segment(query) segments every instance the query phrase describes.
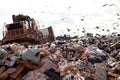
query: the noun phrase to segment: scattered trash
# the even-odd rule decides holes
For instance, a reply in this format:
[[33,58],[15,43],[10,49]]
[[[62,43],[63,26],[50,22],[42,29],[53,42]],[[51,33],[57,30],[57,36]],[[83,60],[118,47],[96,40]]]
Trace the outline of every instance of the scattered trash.
[[[48,42],[44,44],[32,45],[25,45],[17,43],[2,45],[0,48],[0,80],[2,79],[27,80],[119,80],[120,78],[120,49],[119,45],[120,45],[118,36],[109,40],[111,36],[104,36],[94,37],[89,34],[86,38],[86,36],[79,38],[81,39],[77,38],[76,40],[67,41],[69,42],[58,41],[50,43]],[[117,42],[113,41],[116,39]]]

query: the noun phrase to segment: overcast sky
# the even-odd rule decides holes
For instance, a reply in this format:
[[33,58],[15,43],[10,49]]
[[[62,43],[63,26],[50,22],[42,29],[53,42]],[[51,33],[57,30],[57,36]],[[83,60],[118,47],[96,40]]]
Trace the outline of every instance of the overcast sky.
[[[88,32],[96,32],[102,34],[107,34],[113,32],[120,32],[120,24],[119,26],[120,20],[120,0],[0,0],[0,39],[2,39],[2,32],[4,23],[12,23],[12,15],[14,14],[16,15],[21,14],[28,15],[33,18],[39,22],[40,28],[44,28],[49,26],[53,26],[54,32],[56,36],[59,35],[65,34],[76,35],[83,35],[82,31],[85,29],[87,33]],[[96,29],[96,26],[100,27],[98,28],[100,29]],[[68,29],[70,29],[69,33],[68,30]],[[104,28],[104,32],[103,30]]]

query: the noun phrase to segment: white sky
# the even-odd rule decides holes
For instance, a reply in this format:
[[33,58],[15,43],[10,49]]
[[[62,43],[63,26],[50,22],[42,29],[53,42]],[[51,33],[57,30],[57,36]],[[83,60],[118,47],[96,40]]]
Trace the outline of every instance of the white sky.
[[[64,34],[64,33],[74,35],[83,35],[82,30],[83,32],[83,27],[85,28],[87,32],[96,32],[102,34],[107,34],[111,32],[116,32],[120,32],[120,26],[116,26],[117,24],[112,25],[114,24],[112,23],[120,23],[120,20],[117,18],[120,18],[120,15],[118,17],[117,13],[120,14],[120,4],[120,0],[0,0],[0,39],[2,39],[2,35],[3,25],[5,23],[11,23],[12,21],[12,15],[15,14],[15,15],[22,14],[28,15],[31,17],[32,17],[38,21],[39,21],[40,27],[40,28],[44,28],[49,26],[53,26],[54,32],[56,36]],[[104,4],[115,4],[112,6],[107,5],[103,7]],[[96,26],[100,26],[100,28],[99,30],[94,27]],[[67,28],[71,29],[70,30],[70,32],[67,31]],[[111,30],[110,31],[110,32],[106,32],[107,29]],[[114,26],[116,29],[115,31],[113,28]],[[102,29],[105,29],[105,31],[102,31]],[[80,20],[83,19],[84,19],[84,21]],[[45,27],[42,26],[44,25]]]

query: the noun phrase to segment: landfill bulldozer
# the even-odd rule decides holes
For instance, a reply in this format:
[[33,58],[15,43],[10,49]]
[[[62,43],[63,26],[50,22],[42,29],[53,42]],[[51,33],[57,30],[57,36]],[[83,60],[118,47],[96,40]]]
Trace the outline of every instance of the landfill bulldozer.
[[18,15],[12,15],[13,23],[4,25],[3,33],[3,37],[2,42],[3,44],[17,42],[22,42],[35,43],[39,43],[42,37],[42,35],[39,31],[39,28],[36,22],[32,17],[31,19],[28,15],[24,15],[20,14]]

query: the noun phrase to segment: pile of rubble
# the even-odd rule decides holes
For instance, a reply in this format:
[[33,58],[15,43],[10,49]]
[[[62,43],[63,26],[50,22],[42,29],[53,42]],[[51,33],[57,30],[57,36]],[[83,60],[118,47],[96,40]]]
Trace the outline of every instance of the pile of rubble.
[[19,43],[8,44],[0,46],[0,80],[120,80],[120,45],[119,38],[115,39],[117,40],[115,41],[110,38],[101,36],[99,37],[90,37],[77,39],[74,41],[64,42],[64,43],[60,41],[59,42],[47,43],[39,45],[17,44]]

